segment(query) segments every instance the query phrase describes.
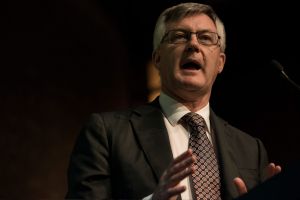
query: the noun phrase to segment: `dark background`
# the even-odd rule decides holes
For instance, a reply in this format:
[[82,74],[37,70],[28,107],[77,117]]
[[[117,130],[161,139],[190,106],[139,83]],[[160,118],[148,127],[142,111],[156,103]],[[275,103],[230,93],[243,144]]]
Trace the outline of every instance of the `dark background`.
[[[3,3],[1,14],[0,105],[0,199],[63,199],[66,191],[66,173],[69,156],[80,127],[90,113],[124,108],[141,104],[147,102],[146,67],[151,58],[152,46],[152,34],[155,22],[160,12],[180,1],[133,1],[59,0],[32,0],[24,1],[16,0]],[[214,88],[211,103],[215,112],[237,127],[262,140],[269,153],[270,160],[285,166],[299,159],[300,107],[300,92],[291,86],[270,63],[270,59],[276,59],[285,66],[286,73],[296,82],[300,84],[299,63],[299,13],[295,1],[234,1],[217,0],[200,2],[212,4],[226,26],[227,34],[227,60],[224,71],[219,77]]]

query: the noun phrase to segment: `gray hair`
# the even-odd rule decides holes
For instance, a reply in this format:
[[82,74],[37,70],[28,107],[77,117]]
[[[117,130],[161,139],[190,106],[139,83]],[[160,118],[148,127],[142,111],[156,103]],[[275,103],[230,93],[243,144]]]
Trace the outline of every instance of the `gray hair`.
[[153,49],[156,50],[160,44],[164,35],[166,32],[166,25],[171,22],[175,22],[184,18],[188,16],[191,16],[200,14],[204,14],[211,18],[215,24],[216,26],[217,32],[220,37],[220,48],[222,52],[225,52],[226,42],[226,37],[224,25],[223,23],[212,8],[211,6],[203,4],[195,3],[182,3],[175,6],[169,8],[163,11],[159,17],[156,23],[156,24],[153,37]]

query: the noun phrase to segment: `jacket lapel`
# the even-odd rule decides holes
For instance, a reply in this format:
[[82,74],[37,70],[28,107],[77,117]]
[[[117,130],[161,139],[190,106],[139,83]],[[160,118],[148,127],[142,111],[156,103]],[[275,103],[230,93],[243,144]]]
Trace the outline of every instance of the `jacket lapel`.
[[163,116],[160,109],[158,105],[157,107],[158,102],[157,100],[156,102],[142,107],[137,108],[131,118],[131,122],[135,133],[148,160],[150,165],[154,172],[158,181],[160,177],[169,165],[173,158],[171,149],[168,135],[167,130],[164,123]]
[[231,148],[231,135],[227,128],[227,123],[215,115],[213,111],[211,109],[210,116],[213,130],[214,130],[216,141],[220,166],[220,170],[222,182],[223,192],[226,191],[223,196],[226,197],[223,199],[230,199],[235,198],[239,195],[233,183],[233,179],[238,176],[239,176],[238,170],[234,159],[234,153]]

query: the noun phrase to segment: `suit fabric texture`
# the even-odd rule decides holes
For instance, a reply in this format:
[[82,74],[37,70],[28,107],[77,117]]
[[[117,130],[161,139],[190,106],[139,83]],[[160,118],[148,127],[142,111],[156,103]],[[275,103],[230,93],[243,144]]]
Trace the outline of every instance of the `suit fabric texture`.
[[[65,199],[141,199],[153,193],[159,181],[160,176],[173,160],[171,148],[161,109],[157,100],[149,104],[132,109],[121,111],[92,114],[88,121],[83,127],[79,135],[71,156],[68,173],[68,191]],[[265,149],[261,141],[235,128],[220,118],[211,110],[210,114],[211,128],[214,133],[215,141],[220,169],[221,183],[221,194],[223,200],[229,200],[237,197],[238,193],[233,183],[233,179],[239,176],[244,180],[249,190],[261,182],[265,179],[263,171],[268,162]]]

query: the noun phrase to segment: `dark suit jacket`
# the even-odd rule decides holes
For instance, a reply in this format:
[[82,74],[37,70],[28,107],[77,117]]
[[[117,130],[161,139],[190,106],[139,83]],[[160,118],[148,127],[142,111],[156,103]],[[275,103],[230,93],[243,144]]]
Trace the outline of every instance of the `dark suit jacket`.
[[[87,124],[83,127],[71,156],[70,164],[68,174],[68,191],[66,199],[139,199],[145,197],[153,192],[163,172],[168,166],[173,158],[166,128],[164,124],[163,116],[157,102],[133,109],[122,111],[97,114],[93,114]],[[265,149],[260,141],[231,126],[220,118],[211,111],[211,125],[215,138],[220,166],[222,186],[222,199],[232,199],[239,196],[232,181],[235,177],[240,176],[246,183],[248,188],[252,188],[263,180],[263,169],[267,164],[267,157]]]

